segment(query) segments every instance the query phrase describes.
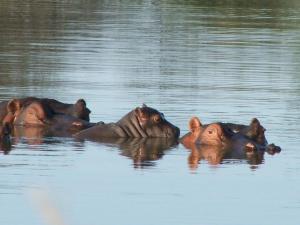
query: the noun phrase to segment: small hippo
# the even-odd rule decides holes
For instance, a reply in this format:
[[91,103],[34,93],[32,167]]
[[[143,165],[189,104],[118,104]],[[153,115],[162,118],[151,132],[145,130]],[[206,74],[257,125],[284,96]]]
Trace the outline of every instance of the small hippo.
[[79,139],[86,139],[91,140],[100,141],[104,138],[125,138],[134,137],[138,138],[149,137],[161,137],[178,139],[180,132],[179,128],[175,126],[169,122],[165,119],[164,115],[155,109],[149,107],[144,104],[142,107],[138,107],[127,114],[116,123],[100,124],[82,131],[74,135]]

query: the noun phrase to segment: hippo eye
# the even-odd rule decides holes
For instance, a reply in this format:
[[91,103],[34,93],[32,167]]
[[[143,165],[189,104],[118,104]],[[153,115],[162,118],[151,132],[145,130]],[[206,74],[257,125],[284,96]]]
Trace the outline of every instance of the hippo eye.
[[161,122],[161,117],[159,115],[155,115],[153,118],[153,120],[156,124],[157,123]]
[[209,130],[208,132],[209,134],[213,134],[213,130]]

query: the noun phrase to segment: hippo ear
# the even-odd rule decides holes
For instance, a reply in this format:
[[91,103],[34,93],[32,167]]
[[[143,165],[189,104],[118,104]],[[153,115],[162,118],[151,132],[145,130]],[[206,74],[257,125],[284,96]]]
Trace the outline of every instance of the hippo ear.
[[85,109],[86,105],[86,101],[83,99],[78,99],[76,103],[74,104],[79,106],[81,107],[84,107]]
[[14,100],[9,101],[7,105],[7,111],[13,113],[13,114],[17,111],[21,109],[21,104],[20,100],[16,99],[12,99]]
[[87,114],[87,116],[88,118],[88,114],[89,115],[91,111],[86,107],[86,103],[85,100],[81,99],[80,99],[75,103],[74,107],[75,105],[75,109],[76,113],[75,111],[76,116],[80,116],[78,117],[86,120],[90,120],[84,117],[86,117],[86,116],[82,116]]
[[137,107],[134,111],[136,116],[141,120],[147,120],[147,118],[144,112],[143,113],[143,108]]
[[75,108],[77,112],[83,112],[86,108],[86,104],[85,100],[81,99],[79,99],[75,104]]
[[143,102],[142,107],[149,107],[144,103]]
[[250,130],[253,136],[254,136],[258,135],[261,125],[258,119],[257,118],[253,118],[250,124]]
[[199,131],[202,126],[202,125],[198,117],[192,117],[189,122],[189,129],[192,133],[196,133],[194,132]]
[[142,109],[140,107],[136,107],[134,111],[135,115],[139,117],[143,114]]

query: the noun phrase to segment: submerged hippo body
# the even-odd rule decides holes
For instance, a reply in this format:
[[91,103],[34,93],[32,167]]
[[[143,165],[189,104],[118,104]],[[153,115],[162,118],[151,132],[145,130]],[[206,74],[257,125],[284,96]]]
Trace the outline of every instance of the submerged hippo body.
[[154,137],[165,137],[177,139],[180,133],[179,129],[165,119],[163,114],[156,110],[145,105],[142,107],[138,107],[130,112],[117,122],[116,123],[100,124],[90,128],[82,131],[76,134],[75,137],[79,139],[86,139],[90,140],[101,141],[106,138],[126,138],[133,137],[137,138]]

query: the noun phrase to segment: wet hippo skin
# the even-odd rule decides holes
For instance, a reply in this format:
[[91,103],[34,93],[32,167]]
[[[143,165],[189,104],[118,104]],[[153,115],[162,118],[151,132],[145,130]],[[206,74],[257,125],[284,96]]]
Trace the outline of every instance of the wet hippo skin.
[[86,101],[82,99],[77,100],[76,104],[71,104],[63,103],[54,99],[43,98],[29,97],[24,98],[14,99],[10,101],[4,101],[0,103],[0,121],[4,124],[5,122],[12,123],[16,116],[25,108],[29,105],[34,102],[39,102],[44,105],[48,107],[52,112],[52,113],[69,115],[86,121],[90,120],[89,114],[92,112],[86,107]]
[[15,114],[15,117],[12,124],[15,126],[34,127],[44,128],[44,133],[51,134],[54,136],[68,136],[77,132],[83,129],[88,128],[96,124],[94,124],[67,114],[57,113],[54,112],[47,102],[41,101],[34,101],[26,106],[23,106],[19,112]]
[[182,144],[188,148],[194,144],[207,145],[220,146],[223,148],[230,148],[235,151],[244,150],[249,152],[260,149],[273,151],[280,152],[280,147],[273,144],[268,145],[267,141],[265,137],[265,129],[256,118],[252,119],[251,123],[249,125],[245,125],[228,123],[214,123],[203,125],[197,117],[192,117],[189,123],[190,132],[183,136],[180,140]]
[[175,126],[166,120],[163,114],[156,110],[145,105],[141,106],[143,107],[138,107],[130,112],[122,118],[116,123],[100,124],[75,134],[75,137],[79,139],[85,139],[99,141],[104,138],[108,137],[120,137],[124,138],[133,137],[141,138],[146,137],[164,137],[178,139],[180,132],[179,128]]

